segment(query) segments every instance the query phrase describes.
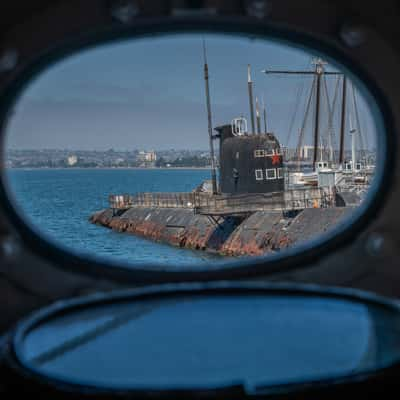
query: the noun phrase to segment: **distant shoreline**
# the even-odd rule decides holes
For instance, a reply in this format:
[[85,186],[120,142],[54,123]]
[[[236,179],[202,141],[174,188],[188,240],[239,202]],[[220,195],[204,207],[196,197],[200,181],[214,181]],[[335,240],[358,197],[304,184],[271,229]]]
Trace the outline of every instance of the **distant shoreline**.
[[156,167],[152,168],[134,167],[47,167],[7,167],[6,170],[154,170],[210,170],[212,167]]

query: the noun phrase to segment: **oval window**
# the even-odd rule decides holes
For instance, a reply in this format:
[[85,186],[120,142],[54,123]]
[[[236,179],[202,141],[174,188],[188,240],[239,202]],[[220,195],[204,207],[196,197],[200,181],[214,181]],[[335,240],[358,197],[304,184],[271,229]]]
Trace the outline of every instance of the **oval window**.
[[190,33],[147,37],[87,50],[63,60],[47,69],[28,85],[13,108],[6,130],[4,152],[7,191],[16,210],[36,233],[58,247],[78,255],[133,267],[153,266],[178,270],[214,268],[297,251],[324,240],[343,229],[363,213],[376,191],[385,149],[385,136],[378,130],[380,114],[373,98],[353,75],[328,57],[271,40],[209,33]]
[[[32,389],[38,387],[43,398],[65,398],[78,390],[82,398],[106,395],[112,399],[118,391],[118,398],[149,397],[168,398],[178,393],[188,399],[203,396],[210,398],[252,398],[256,396],[288,396],[302,398],[319,398],[350,391],[349,387],[367,395],[372,388],[378,390],[394,381],[399,363],[398,336],[399,308],[393,303],[344,291],[323,291],[299,286],[295,287],[233,284],[215,285],[184,285],[127,291],[119,294],[68,302],[44,309],[19,324],[13,337],[10,357],[14,362],[11,377],[19,370],[25,372],[24,385],[16,384],[13,392],[21,390],[29,383]],[[46,380],[46,387],[38,386]]]

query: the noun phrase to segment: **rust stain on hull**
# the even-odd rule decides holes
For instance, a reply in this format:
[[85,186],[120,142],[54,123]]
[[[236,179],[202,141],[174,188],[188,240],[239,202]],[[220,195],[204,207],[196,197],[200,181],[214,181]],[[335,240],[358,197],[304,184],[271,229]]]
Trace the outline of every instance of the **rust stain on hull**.
[[[97,212],[90,217],[90,222],[112,229],[119,232],[126,232],[134,234],[156,241],[170,244],[176,246],[186,248],[210,251],[216,251],[220,250],[225,236],[220,225],[216,224],[213,220],[205,216],[199,215],[195,215],[192,210],[177,209],[147,208],[132,208],[121,214],[113,216],[112,211],[108,209]],[[228,229],[230,225],[225,223],[223,228]],[[231,231],[235,228],[232,226]]]
[[293,218],[285,218],[281,212],[267,211],[258,211],[245,218],[240,219],[229,217],[221,217],[211,218],[204,215],[195,215],[191,209],[133,207],[114,215],[111,209],[106,209],[95,213],[89,218],[90,222],[121,232],[125,232],[141,236],[154,241],[161,242],[184,248],[216,252],[228,256],[257,256],[282,250],[304,240],[311,239],[325,232],[329,227],[338,223],[351,209],[350,207],[340,208],[327,208],[305,209]]
[[284,220],[281,213],[267,212],[256,212],[250,216],[241,224],[237,228],[225,243],[222,249],[223,254],[234,256],[242,256],[244,255],[257,256],[279,250],[279,236],[282,230]]

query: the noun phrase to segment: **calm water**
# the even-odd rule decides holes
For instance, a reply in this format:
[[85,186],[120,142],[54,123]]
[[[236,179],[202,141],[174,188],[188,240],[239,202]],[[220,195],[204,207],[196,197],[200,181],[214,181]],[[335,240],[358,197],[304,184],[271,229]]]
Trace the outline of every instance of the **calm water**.
[[203,252],[176,248],[171,246],[157,243],[125,233],[118,233],[103,227],[95,226],[87,221],[92,212],[108,207],[108,194],[113,193],[125,193],[165,191],[190,191],[202,181],[209,178],[209,170],[134,170],[66,169],[64,170],[9,170],[10,189],[15,195],[16,203],[30,221],[43,235],[76,252],[104,257],[115,260],[121,260],[138,263],[148,262],[167,263],[172,267],[203,265],[221,258]]

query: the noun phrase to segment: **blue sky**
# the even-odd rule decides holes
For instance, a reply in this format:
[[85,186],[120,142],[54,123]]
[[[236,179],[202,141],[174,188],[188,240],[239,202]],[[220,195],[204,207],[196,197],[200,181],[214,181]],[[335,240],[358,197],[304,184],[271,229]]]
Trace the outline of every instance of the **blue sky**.
[[[212,34],[182,34],[174,36],[157,36],[111,44],[86,51],[62,61],[48,69],[27,88],[17,105],[8,129],[7,147],[36,149],[47,148],[91,149],[166,149],[175,148],[208,149],[208,140],[203,75],[202,38],[206,38],[210,76],[210,87],[214,126],[229,122],[235,117],[242,115],[248,118],[247,75],[247,64],[251,63],[255,96],[264,97],[267,108],[269,130],[274,132],[282,143],[286,144],[291,117],[293,113],[299,88],[304,85],[303,95],[299,103],[304,106],[307,91],[311,84],[311,78],[268,76],[262,73],[261,69],[311,69],[310,60],[314,55],[286,45],[270,41]],[[374,126],[368,108],[360,97],[361,125],[373,147]],[[301,124],[300,112],[295,122],[289,146],[294,147],[297,141],[297,134]],[[311,144],[312,125],[307,123],[305,142]],[[329,88],[334,89],[335,78],[330,78]]]

